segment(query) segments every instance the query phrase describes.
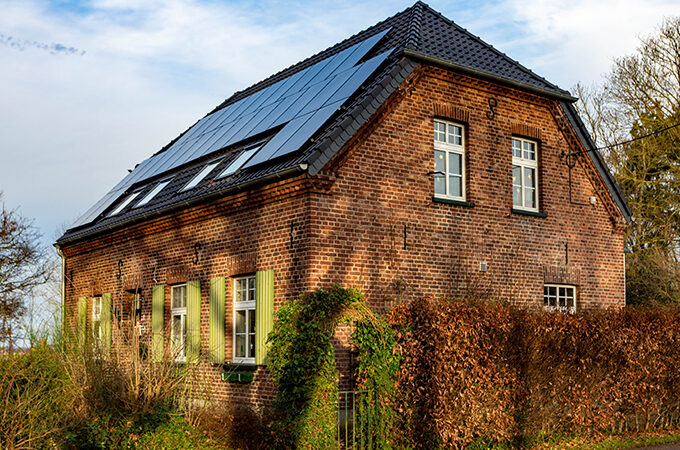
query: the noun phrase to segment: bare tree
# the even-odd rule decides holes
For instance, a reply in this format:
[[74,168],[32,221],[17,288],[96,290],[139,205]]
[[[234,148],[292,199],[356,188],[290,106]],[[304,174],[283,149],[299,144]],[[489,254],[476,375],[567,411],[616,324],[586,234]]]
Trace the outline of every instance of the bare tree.
[[[582,99],[577,106],[599,147],[605,147],[603,153],[633,212],[633,218],[626,235],[628,292],[630,303],[663,302],[680,302],[680,287],[675,275],[680,273],[680,127],[675,127],[680,121],[680,18],[667,18],[653,35],[641,39],[640,45],[634,54],[615,59],[612,70],[601,85],[589,87],[577,85],[574,92]],[[653,272],[656,276],[652,284],[649,277]]]
[[18,331],[21,330],[21,320],[26,310],[26,300],[32,293],[34,289],[47,281],[51,272],[45,261],[45,253],[40,241],[40,235],[37,230],[29,220],[22,216],[15,210],[7,210],[3,201],[0,210],[0,343],[4,344],[8,352],[13,353]]

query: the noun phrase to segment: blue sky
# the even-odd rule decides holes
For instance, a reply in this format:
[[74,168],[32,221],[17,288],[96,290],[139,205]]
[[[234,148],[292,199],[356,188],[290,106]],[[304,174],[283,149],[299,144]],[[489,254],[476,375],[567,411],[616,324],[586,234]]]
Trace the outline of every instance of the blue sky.
[[[46,242],[53,242],[62,226],[69,224],[118,182],[135,164],[148,157],[230,95],[411,5],[413,1],[292,1],[106,0],[78,1],[0,0],[0,185],[7,205],[34,219]],[[677,12],[676,0],[556,0],[434,1],[427,2],[435,9],[541,75],[568,90],[577,82],[598,82],[616,57],[635,50],[638,36],[650,34],[665,16]]]

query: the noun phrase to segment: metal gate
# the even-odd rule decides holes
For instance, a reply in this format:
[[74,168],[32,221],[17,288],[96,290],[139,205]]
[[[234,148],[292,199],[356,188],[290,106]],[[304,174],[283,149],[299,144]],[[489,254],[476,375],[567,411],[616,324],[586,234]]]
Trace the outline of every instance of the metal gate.
[[373,441],[377,431],[376,426],[378,400],[378,396],[372,391],[340,391],[338,394],[337,417],[337,443],[339,449],[375,449],[378,443]]

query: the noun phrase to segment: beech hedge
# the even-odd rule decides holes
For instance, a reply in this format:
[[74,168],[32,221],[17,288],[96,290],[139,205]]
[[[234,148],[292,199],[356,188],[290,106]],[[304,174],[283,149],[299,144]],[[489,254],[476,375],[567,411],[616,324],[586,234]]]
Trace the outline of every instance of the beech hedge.
[[606,433],[655,428],[678,427],[680,418],[680,308],[630,308],[573,315],[522,310],[497,302],[421,299],[395,308],[390,314],[389,321],[396,332],[397,348],[403,359],[396,377],[394,404],[398,417],[394,430],[395,445],[415,448],[462,447],[479,440],[503,442],[556,433]]

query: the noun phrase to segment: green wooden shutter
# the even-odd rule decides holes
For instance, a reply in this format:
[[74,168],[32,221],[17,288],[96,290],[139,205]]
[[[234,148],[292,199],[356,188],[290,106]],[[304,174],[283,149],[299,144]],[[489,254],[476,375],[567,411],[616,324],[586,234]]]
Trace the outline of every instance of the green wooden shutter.
[[78,342],[82,347],[85,343],[86,338],[87,316],[87,297],[81,297],[78,299],[77,306],[78,315],[77,330]]
[[211,362],[217,364],[223,364],[225,361],[225,297],[226,285],[224,276],[210,279],[210,289],[209,334],[209,353]]
[[189,281],[187,284],[187,306],[186,329],[186,356],[188,362],[196,362],[199,356],[200,350],[200,318],[201,294],[200,281]]
[[266,343],[268,335],[271,331],[273,326],[274,294],[274,270],[268,270],[266,271],[258,271],[256,274],[256,311],[255,360],[257,365],[266,364],[267,358],[267,348]]
[[165,288],[164,284],[152,287],[152,354],[155,361],[160,362],[163,360],[164,344],[164,330],[163,332],[164,318]]
[[100,322],[103,350],[108,353],[111,347],[112,331],[112,293],[105,293],[102,295],[101,306],[101,322]]

